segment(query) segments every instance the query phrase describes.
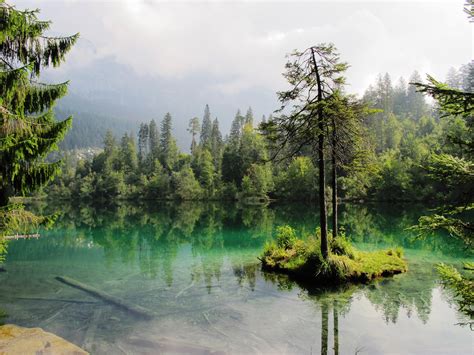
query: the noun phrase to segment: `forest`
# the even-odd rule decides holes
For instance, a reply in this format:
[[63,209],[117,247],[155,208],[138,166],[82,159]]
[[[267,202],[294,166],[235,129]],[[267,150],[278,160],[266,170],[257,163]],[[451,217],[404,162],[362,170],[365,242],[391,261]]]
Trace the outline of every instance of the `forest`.
[[[172,133],[173,118],[169,113],[160,121],[152,120],[148,123],[142,123],[136,136],[131,132],[117,138],[109,131],[103,139],[103,151],[90,159],[77,160],[73,151],[64,153],[65,161],[62,174],[44,191],[50,199],[80,199],[97,201],[170,199],[183,200],[241,200],[250,203],[271,200],[315,200],[317,196],[317,166],[310,147],[291,159],[277,161],[271,159],[274,153],[260,125],[266,122],[265,116],[257,122],[250,107],[244,114],[239,109],[232,122],[231,132],[225,135],[220,131],[218,118],[212,119],[210,108],[206,105],[202,119],[195,117],[189,121],[190,148],[191,154],[180,152]],[[373,112],[360,112],[362,142],[358,142],[357,155],[345,160],[339,168],[340,197],[345,200],[386,201],[452,201],[469,192],[466,185],[447,186],[434,179],[428,167],[449,155],[463,159],[466,153],[460,141],[473,139],[464,119],[454,116],[443,118],[435,102],[428,103],[423,95],[411,83],[422,82],[420,75],[415,71],[407,81],[401,78],[394,84],[389,74],[381,75],[366,91],[360,101]],[[472,92],[474,85],[474,63],[468,63],[458,70],[451,68],[445,80],[451,87]]]

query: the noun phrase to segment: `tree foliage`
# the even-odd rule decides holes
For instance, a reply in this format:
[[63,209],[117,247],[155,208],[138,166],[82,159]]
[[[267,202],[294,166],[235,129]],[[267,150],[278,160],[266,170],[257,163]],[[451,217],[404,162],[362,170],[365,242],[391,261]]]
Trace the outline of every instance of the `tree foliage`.
[[47,163],[44,159],[51,151],[55,149],[71,125],[72,117],[60,122],[55,120],[52,108],[55,102],[66,93],[68,83],[48,84],[38,81],[41,71],[51,66],[56,67],[63,62],[66,54],[72,47],[78,38],[78,34],[68,37],[49,37],[44,34],[50,28],[50,22],[38,20],[38,10],[30,11],[21,11],[3,2],[0,5],[0,22],[2,27],[0,33],[0,167],[0,205],[5,207],[10,196],[30,192],[42,186],[53,178],[60,170],[60,162]]

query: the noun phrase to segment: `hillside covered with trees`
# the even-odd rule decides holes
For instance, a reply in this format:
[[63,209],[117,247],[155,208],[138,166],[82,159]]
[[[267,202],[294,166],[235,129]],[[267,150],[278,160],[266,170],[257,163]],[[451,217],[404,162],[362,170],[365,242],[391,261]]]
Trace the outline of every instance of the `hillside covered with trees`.
[[[141,124],[137,135],[128,132],[119,138],[110,132],[105,135],[103,151],[91,160],[75,160],[65,152],[66,162],[63,173],[46,192],[53,198],[94,200],[137,199],[228,200],[263,201],[268,199],[287,200],[314,200],[317,196],[317,164],[311,157],[311,150],[309,146],[294,158],[285,160],[271,159],[275,153],[265,136],[267,132],[257,124],[250,107],[245,113],[237,112],[232,122],[231,131],[226,136],[221,132],[218,118],[212,119],[210,108],[206,106],[202,119],[195,117],[189,121],[190,154],[180,152],[172,133],[173,119],[169,113],[159,122],[154,120]],[[442,185],[434,179],[427,168],[434,158],[434,154],[452,154],[462,159],[465,154],[458,144],[450,138],[471,139],[469,130],[462,118],[454,116],[442,118],[435,103],[427,102],[411,83],[423,81],[416,71],[408,80],[401,79],[394,84],[389,74],[382,75],[368,88],[359,102],[373,110],[362,113],[360,119],[363,139],[358,144],[357,153],[342,164],[351,164],[351,170],[341,166],[338,179],[341,197],[350,200],[407,201],[455,199],[466,192],[463,187]],[[457,70],[451,69],[445,81],[453,87],[472,92],[474,83],[474,63],[469,63]]]

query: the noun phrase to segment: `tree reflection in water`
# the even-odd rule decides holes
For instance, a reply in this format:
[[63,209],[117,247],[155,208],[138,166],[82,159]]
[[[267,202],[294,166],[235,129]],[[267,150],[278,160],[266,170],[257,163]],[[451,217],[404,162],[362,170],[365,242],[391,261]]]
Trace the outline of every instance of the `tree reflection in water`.
[[[288,223],[302,233],[309,233],[316,229],[317,213],[314,208],[302,205],[255,206],[249,207],[234,204],[185,202],[181,203],[155,202],[148,205],[121,204],[106,206],[56,206],[53,210],[45,205],[35,206],[40,214],[61,212],[54,230],[49,233],[47,242],[22,245],[21,258],[26,259],[31,255],[53,256],[70,249],[71,255],[79,249],[92,246],[102,248],[107,265],[111,268],[118,261],[126,265],[138,265],[141,276],[152,279],[161,278],[169,288],[173,285],[175,274],[175,263],[179,254],[189,249],[192,266],[188,269],[189,282],[205,282],[208,294],[219,284],[222,270],[230,266],[238,286],[255,290],[260,269],[254,250],[261,250],[266,241],[272,240],[275,227]],[[408,258],[412,250],[427,256],[423,262],[413,261],[410,265],[410,276],[402,275],[358,287],[351,287],[343,292],[352,294],[341,302],[341,290],[336,291],[337,297],[329,297],[330,301],[321,304],[323,325],[327,323],[329,307],[333,304],[335,348],[338,342],[338,308],[349,304],[353,293],[364,296],[382,315],[386,322],[396,322],[400,311],[404,310],[408,316],[414,313],[424,322],[429,318],[432,299],[432,290],[436,285],[437,277],[431,265],[442,257],[459,256],[460,244],[443,234],[433,238],[415,239],[405,228],[415,223],[422,210],[418,207],[391,208],[387,210],[383,206],[342,205],[341,222],[350,238],[362,248],[379,248],[399,246],[406,248]],[[268,281],[276,283],[280,289],[290,289],[296,285],[283,276],[262,274]],[[319,290],[312,290],[308,292],[308,298],[315,297]],[[323,334],[321,338],[327,346],[327,336]],[[465,257],[472,255],[470,251],[465,251]],[[298,285],[305,290],[310,289],[305,285]],[[10,257],[21,257],[13,252]]]

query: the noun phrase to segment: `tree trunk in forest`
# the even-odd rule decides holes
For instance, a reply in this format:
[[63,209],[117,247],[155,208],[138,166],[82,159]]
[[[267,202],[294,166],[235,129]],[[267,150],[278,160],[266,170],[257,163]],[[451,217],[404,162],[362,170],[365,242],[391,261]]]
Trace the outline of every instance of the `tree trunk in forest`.
[[333,229],[332,234],[334,240],[338,234],[338,212],[337,189],[337,171],[336,148],[336,124],[334,118],[332,120],[333,129],[332,136],[332,213]]
[[9,201],[9,197],[8,188],[4,187],[5,188],[0,188],[0,207],[4,207],[8,205]]
[[[327,221],[326,201],[325,184],[325,173],[324,150],[324,130],[323,109],[321,105],[318,108],[318,159],[319,181],[319,194],[320,216],[321,240],[321,253],[324,259],[328,259]],[[314,49],[311,49],[312,53],[312,57],[316,75],[318,88],[318,102],[321,103],[323,98],[322,93],[321,81],[319,71],[315,57]]]

